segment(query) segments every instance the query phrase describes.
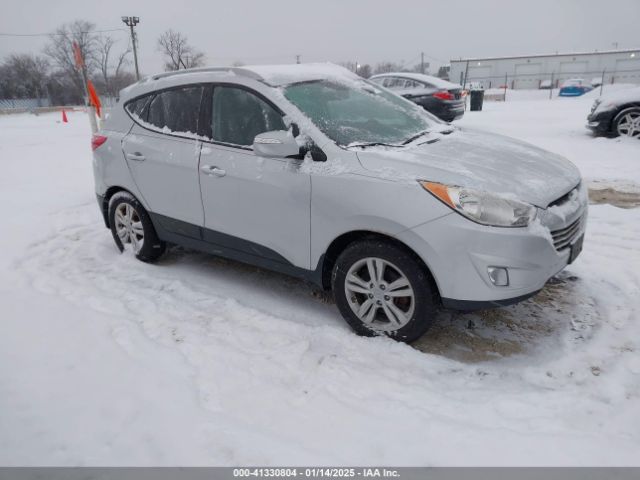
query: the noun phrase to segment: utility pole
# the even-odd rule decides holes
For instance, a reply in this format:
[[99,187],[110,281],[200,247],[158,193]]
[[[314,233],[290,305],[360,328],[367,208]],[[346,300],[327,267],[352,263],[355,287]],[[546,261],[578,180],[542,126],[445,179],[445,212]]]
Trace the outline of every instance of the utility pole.
[[300,64],[301,63],[300,61],[301,55],[297,54],[299,55],[296,55],[296,64]]
[[140,78],[137,53],[137,37],[134,28],[140,21],[139,17],[130,17],[122,16],[121,19],[126,25],[130,27],[130,31],[135,65],[136,78],[139,82]]
[[468,71],[469,67],[469,62],[467,59],[466,64],[464,75],[463,90],[467,89],[466,88]]
[[421,68],[420,70],[423,75],[425,73],[424,58],[424,52],[421,52]]

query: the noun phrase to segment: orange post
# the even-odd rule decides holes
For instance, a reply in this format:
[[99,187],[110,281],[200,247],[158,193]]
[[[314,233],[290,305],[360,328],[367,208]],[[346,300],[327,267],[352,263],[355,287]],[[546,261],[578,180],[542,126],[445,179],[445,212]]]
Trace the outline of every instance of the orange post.
[[62,109],[62,122],[64,123],[68,123],[68,121],[66,113],[64,109]]

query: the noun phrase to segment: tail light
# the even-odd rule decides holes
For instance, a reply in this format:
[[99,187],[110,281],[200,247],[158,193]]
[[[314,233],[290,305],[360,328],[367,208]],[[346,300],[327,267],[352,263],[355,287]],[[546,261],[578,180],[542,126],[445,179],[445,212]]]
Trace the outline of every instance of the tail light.
[[433,93],[433,97],[437,98],[441,100],[454,100],[455,98],[453,94],[448,91],[444,90],[446,91],[440,91]]
[[106,142],[107,138],[108,137],[104,136],[95,134],[92,136],[91,145],[93,151],[94,151],[99,147]]

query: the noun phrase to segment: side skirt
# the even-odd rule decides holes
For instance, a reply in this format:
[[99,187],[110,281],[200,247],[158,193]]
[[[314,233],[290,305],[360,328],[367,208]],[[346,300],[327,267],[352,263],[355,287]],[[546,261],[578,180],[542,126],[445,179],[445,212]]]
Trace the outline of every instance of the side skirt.
[[322,267],[324,259],[324,254],[320,259],[315,270],[309,270],[295,266],[275,251],[261,245],[236,237],[205,228],[158,214],[149,212],[153,224],[160,239],[166,242],[175,244],[214,255],[230,259],[305,280],[322,287]]

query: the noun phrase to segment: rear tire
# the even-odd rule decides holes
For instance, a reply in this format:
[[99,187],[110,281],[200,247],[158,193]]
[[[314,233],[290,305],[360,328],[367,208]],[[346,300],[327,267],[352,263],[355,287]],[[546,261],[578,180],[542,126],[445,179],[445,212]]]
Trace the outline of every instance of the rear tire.
[[630,107],[632,108],[627,108],[618,113],[614,119],[613,124],[613,135],[640,139],[640,107]]
[[110,228],[116,245],[122,253],[126,248],[132,250],[136,258],[144,262],[154,262],[163,254],[166,248],[166,244],[158,238],[156,231],[147,212],[139,201],[132,195],[124,190],[114,194],[109,200],[108,215]]
[[355,332],[364,336],[385,335],[393,339],[404,342],[412,342],[421,337],[431,326],[439,309],[438,296],[430,276],[424,267],[414,255],[394,243],[381,239],[372,238],[351,244],[338,257],[332,273],[332,286],[334,298],[342,315]]

